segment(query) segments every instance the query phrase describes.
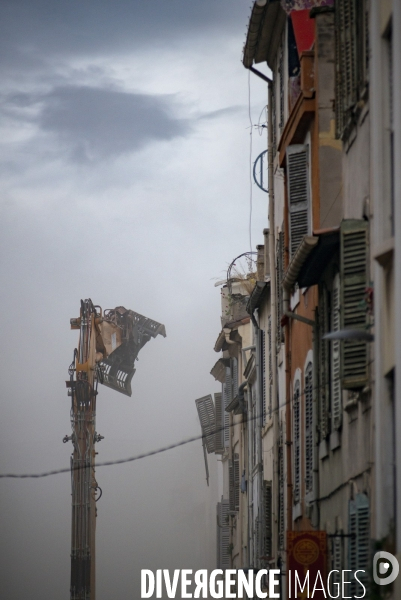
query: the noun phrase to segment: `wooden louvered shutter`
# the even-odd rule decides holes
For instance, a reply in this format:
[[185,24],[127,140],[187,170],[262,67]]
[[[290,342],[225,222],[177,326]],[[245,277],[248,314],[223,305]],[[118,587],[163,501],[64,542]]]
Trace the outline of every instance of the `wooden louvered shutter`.
[[214,404],[211,395],[209,395],[196,400],[196,404],[201,425],[203,435],[207,437],[204,438],[208,454],[215,451],[215,440],[216,420]]
[[358,544],[357,535],[357,515],[356,504],[354,500],[350,500],[349,503],[348,530],[349,539],[348,554],[348,566],[349,570],[355,571],[357,568],[357,542]]
[[229,508],[231,512],[235,512],[235,492],[234,471],[234,467],[233,460],[229,459],[228,468],[229,466]]
[[266,407],[267,401],[266,403],[267,398],[266,389],[266,347],[265,332],[261,328],[260,333],[260,343],[261,349],[260,347],[261,361],[261,385],[262,407],[262,424],[265,425],[266,421]]
[[224,421],[223,408],[222,393],[215,393],[214,396],[215,410],[216,418],[215,441],[215,453],[222,453],[224,450]]
[[265,557],[271,557],[273,553],[272,544],[272,481],[263,481],[263,491],[264,525],[264,537],[263,552]]
[[293,495],[294,499],[294,503],[298,503],[300,500],[300,479],[301,475],[300,450],[300,381],[297,379],[294,385],[293,406],[293,446],[294,458],[293,456],[294,464],[294,490]]
[[[342,421],[342,402],[341,379],[340,365],[341,359],[340,351],[341,347],[341,343],[338,339],[331,342],[331,404],[332,428],[337,430],[341,427]],[[341,322],[340,313],[340,275],[337,273],[334,278],[332,292],[331,331],[339,331]]]
[[280,422],[279,443],[278,453],[279,455],[279,496],[278,500],[279,508],[279,520],[278,527],[279,549],[284,551],[285,543],[285,480],[284,445],[283,422]]
[[357,34],[357,19],[356,0],[337,0],[336,5],[336,105],[337,133],[338,137],[342,137],[346,128],[352,117],[351,112],[355,105],[358,99],[358,70],[357,41],[359,37]]
[[269,387],[268,410],[268,416],[270,420],[272,417],[272,413],[273,397],[272,399],[273,391],[273,380],[272,357],[272,318],[269,314],[268,321],[268,354],[269,376]]
[[222,531],[221,512],[221,502],[217,502],[216,513],[216,543],[217,541],[216,548],[216,560],[217,568],[221,568],[221,536]]
[[336,137],[340,139],[344,128],[344,104],[343,81],[344,74],[342,72],[342,53],[341,51],[342,47],[341,18],[341,10],[340,3],[338,0],[337,3],[335,13],[335,90],[335,109],[336,131]]
[[[362,493],[356,496],[357,524],[357,537],[358,541],[357,548],[357,569],[361,569],[363,572],[358,574],[366,587],[368,580],[368,575],[370,564],[370,527],[369,500],[367,495]],[[360,587],[355,580],[355,588],[354,595],[359,594]]]
[[[368,252],[368,223],[363,220],[344,220],[341,226],[341,304],[342,328],[366,329],[367,319],[365,303],[365,292],[367,284]],[[342,349],[342,386],[347,389],[360,388],[366,385],[368,376],[367,367],[367,342],[344,341]]]
[[290,245],[290,257],[292,258],[300,244],[304,236],[309,234],[309,206],[310,202],[309,169],[309,145],[296,144],[287,147],[287,177],[288,197],[289,219]]
[[305,471],[306,493],[309,493],[313,491],[313,454],[314,448],[313,437],[313,369],[312,362],[309,362],[305,371]]
[[235,357],[231,359],[231,364],[232,386],[232,398],[235,398],[238,394],[238,364],[237,357],[236,359]]
[[233,467],[234,485],[234,510],[238,511],[240,502],[240,474],[239,455],[234,453]]
[[282,283],[284,275],[284,233],[282,230],[278,235],[276,246],[276,269],[277,291],[277,313],[276,317],[277,321],[277,338],[276,342],[278,351],[283,341],[283,332],[281,324],[281,319],[283,312],[283,290]]
[[333,574],[331,578],[331,592],[334,598],[336,593],[339,588],[334,584],[341,584],[341,575],[343,568],[343,564],[342,537],[342,532],[336,532],[339,534],[332,537],[331,558],[331,570],[339,572]]
[[229,517],[228,515],[229,509],[229,501],[222,498],[221,502],[218,505],[218,533],[217,537],[218,541],[218,568],[225,570],[230,567],[230,556],[229,552],[230,538],[230,530],[228,521]]
[[[358,573],[358,577],[366,586],[368,578],[370,555],[370,528],[369,505],[369,500],[366,494],[361,493],[356,495],[355,500],[351,500],[349,506],[349,533],[351,537],[349,539],[349,558],[348,556],[349,567],[352,571],[361,570],[365,572]],[[352,577],[351,590],[351,594],[356,595],[360,589],[358,582]]]
[[330,364],[329,360],[330,354],[330,342],[322,337],[330,331],[329,320],[329,314],[328,291],[324,283],[319,286],[319,310],[318,314],[319,332],[319,365],[318,374],[319,408],[319,431],[321,440],[326,438],[329,433],[329,411],[330,389],[329,383],[330,381]]
[[223,390],[224,412],[224,446],[227,447],[229,446],[230,432],[230,414],[224,409],[228,406],[232,399],[232,390],[231,371],[230,367],[226,367],[225,372],[225,381],[223,385]]

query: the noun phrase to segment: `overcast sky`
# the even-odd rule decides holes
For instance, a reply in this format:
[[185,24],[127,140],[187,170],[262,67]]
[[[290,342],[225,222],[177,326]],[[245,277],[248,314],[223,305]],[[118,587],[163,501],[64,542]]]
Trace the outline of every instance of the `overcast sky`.
[[[63,436],[70,433],[69,402],[64,385],[78,334],[69,330],[69,319],[79,314],[80,298],[89,298],[106,309],[122,305],[165,324],[168,337],[151,340],[140,353],[130,399],[101,387],[97,407],[97,431],[106,437],[98,446],[98,461],[134,455],[200,433],[194,399],[220,389],[209,373],[218,356],[212,349],[220,329],[220,290],[214,286],[234,257],[250,249],[250,128],[248,98],[253,123],[264,122],[265,84],[242,68],[241,55],[250,9],[246,0],[67,0],[2,0],[0,4],[1,198],[1,394],[0,471],[26,473],[68,466],[72,445],[62,443]],[[164,454],[127,465],[99,468],[96,476],[104,494],[98,505],[97,534],[97,600],[138,599],[140,568],[215,568],[215,505],[218,499],[214,456],[208,457],[213,478],[211,488],[206,487],[201,444],[196,442]],[[10,600],[69,600],[71,495],[69,473],[39,480],[0,480],[1,596]],[[267,220],[266,195],[253,184],[252,246],[262,242]],[[267,146],[255,127],[252,138],[252,160]]]

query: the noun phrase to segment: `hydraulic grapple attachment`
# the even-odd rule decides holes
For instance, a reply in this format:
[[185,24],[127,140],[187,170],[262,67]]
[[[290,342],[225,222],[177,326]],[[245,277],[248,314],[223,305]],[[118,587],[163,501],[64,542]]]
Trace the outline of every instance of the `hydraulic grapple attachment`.
[[131,397],[131,381],[135,371],[135,361],[141,348],[152,338],[160,334],[166,338],[166,333],[164,325],[123,307],[118,307],[111,310],[106,310],[99,327],[104,347],[103,356],[98,362],[102,372],[99,380],[104,385]]

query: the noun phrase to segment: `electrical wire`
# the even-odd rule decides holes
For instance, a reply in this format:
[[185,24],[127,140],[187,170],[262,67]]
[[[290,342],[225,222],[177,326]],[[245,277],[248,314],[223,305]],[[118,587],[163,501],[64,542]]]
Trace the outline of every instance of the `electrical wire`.
[[[96,464],[96,468],[104,466],[109,466],[128,463],[159,454],[184,445],[197,441],[206,439],[228,428],[224,426],[215,429],[206,434],[196,435],[172,444],[147,452],[130,457],[109,461],[100,462]],[[64,473],[69,473],[73,470],[89,468],[85,465],[81,466],[79,465],[73,468],[62,468],[40,473],[17,474],[13,473],[0,473],[0,478],[26,479],[29,478],[41,478]],[[293,402],[293,397],[282,403],[276,408],[272,409],[269,413],[274,414]],[[259,414],[247,419],[244,422],[250,422],[254,420],[261,419],[263,415]],[[315,392],[325,387],[325,383],[320,386],[313,386],[311,391]],[[241,424],[237,422],[227,426],[230,428]],[[304,390],[300,392],[300,397],[306,395]]]

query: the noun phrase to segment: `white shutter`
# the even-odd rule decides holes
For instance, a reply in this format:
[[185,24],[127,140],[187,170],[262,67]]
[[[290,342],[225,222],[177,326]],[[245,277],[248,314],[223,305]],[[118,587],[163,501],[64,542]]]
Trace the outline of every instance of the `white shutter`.
[[310,202],[309,169],[309,145],[298,144],[289,146],[286,151],[287,159],[287,177],[288,197],[289,219],[290,245],[290,257],[292,258],[304,236],[309,234],[309,206]]
[[222,393],[214,393],[215,410],[216,418],[215,441],[215,453],[222,453],[224,450],[224,423],[223,414]]
[[298,378],[294,383],[293,406],[293,449],[294,471],[294,503],[298,503],[300,500],[300,487],[301,473],[300,450],[301,452],[300,443],[300,382]]
[[[349,507],[349,554],[348,559],[349,567],[352,571],[361,570],[366,573],[358,573],[358,577],[366,587],[368,580],[370,553],[370,529],[369,506],[369,500],[366,494],[361,493],[356,495],[355,500],[350,500]],[[351,592],[354,595],[359,594],[360,587],[357,581],[352,577]]]
[[305,371],[305,470],[306,492],[307,493],[313,492],[313,448],[314,444],[313,427],[313,371],[312,362],[309,362]]
[[[368,254],[368,223],[363,220],[344,220],[341,225],[341,284],[342,328],[353,328],[366,329],[367,318],[366,313],[365,292],[367,284]],[[344,388],[361,388],[367,383],[367,346],[366,342],[345,341],[343,345],[342,360],[342,384]]]
[[[332,428],[337,430],[341,427],[342,421],[342,401],[340,363],[341,356],[340,355],[341,344],[339,340],[333,340],[331,343],[331,404]],[[334,278],[332,292],[331,331],[340,331],[340,276],[338,272]]]
[[335,535],[332,539],[331,556],[331,570],[338,571],[338,573],[333,573],[331,579],[331,589],[332,597],[336,595],[339,588],[334,584],[341,584],[341,575],[343,568],[343,562],[342,539],[342,532],[335,532],[339,535]]
[[215,451],[215,440],[216,420],[214,404],[211,395],[195,400],[203,435],[207,437],[204,438],[208,454]]
[[273,379],[272,356],[272,319],[270,314],[268,320],[268,353],[269,375],[269,388],[268,411],[268,415],[270,419],[272,417],[272,413],[273,397],[272,399],[273,391]]
[[260,368],[261,376],[261,385],[262,407],[262,424],[264,425],[266,422],[266,407],[267,403],[266,374],[266,340],[265,331],[261,329],[260,332],[260,342],[261,370]]

